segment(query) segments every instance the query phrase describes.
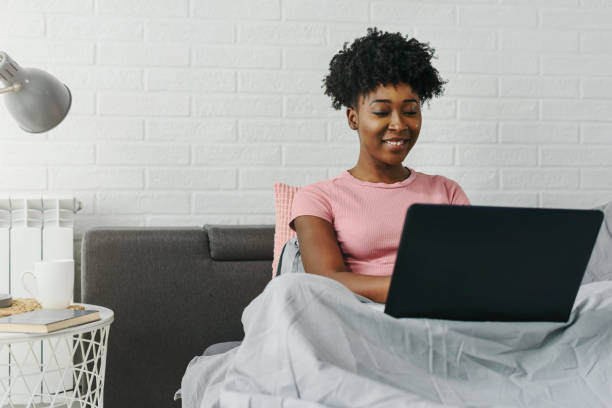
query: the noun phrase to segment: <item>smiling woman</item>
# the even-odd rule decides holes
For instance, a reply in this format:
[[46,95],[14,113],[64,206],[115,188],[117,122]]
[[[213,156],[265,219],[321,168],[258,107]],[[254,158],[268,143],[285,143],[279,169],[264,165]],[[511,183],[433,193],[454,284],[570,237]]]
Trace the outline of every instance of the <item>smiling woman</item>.
[[[332,106],[336,109],[346,106],[349,126],[359,134],[361,145],[358,164],[348,172],[356,177],[368,181],[393,182],[407,178],[408,170],[400,165],[416,142],[420,131],[422,118],[420,108],[425,101],[442,94],[445,82],[431,63],[435,50],[413,38],[407,39],[399,33],[381,32],[375,27],[368,29],[366,36],[356,39],[349,48],[346,42],[342,48],[331,60],[329,73],[324,80],[325,94],[332,98]],[[385,158],[378,155],[379,151],[395,153],[390,157]],[[399,146],[388,143],[392,139],[403,142]]]
[[348,107],[347,112],[350,127],[358,131],[361,143],[359,160],[356,166],[348,172],[355,177],[366,181],[390,183],[403,180],[410,175],[406,168],[402,167],[402,163],[416,142],[420,132],[422,117],[421,117],[419,97],[409,84],[403,82],[396,85],[380,85],[364,97],[360,96],[356,108]]
[[421,106],[428,100],[441,94],[445,82],[431,63],[435,51],[427,44],[406,38],[399,33],[382,32],[375,28],[369,28],[366,36],[356,39],[348,48],[346,43],[330,62],[330,71],[324,80],[325,94],[332,98],[332,105],[336,110],[345,105],[349,127],[359,133],[360,151],[356,165],[333,178],[305,186],[297,192],[293,202],[289,226],[297,232],[302,261],[305,272],[324,276],[339,281],[355,293],[365,296],[377,302],[385,302],[407,207],[415,203],[429,203],[469,205],[469,200],[459,185],[446,177],[426,174],[404,166],[403,162],[419,137],[422,121]]

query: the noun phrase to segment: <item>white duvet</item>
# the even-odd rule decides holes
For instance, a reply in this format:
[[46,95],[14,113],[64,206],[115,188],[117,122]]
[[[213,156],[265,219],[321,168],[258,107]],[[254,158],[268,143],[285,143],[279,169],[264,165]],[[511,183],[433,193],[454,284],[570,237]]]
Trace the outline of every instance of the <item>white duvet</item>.
[[261,295],[254,299],[244,311],[242,319],[246,335],[240,347],[220,355],[195,357],[190,363],[182,381],[183,408],[218,407],[286,407],[612,407],[612,282],[590,283],[581,287],[569,323],[518,323],[464,322],[423,319],[395,319],[361,302],[345,287],[336,281],[312,274],[288,274],[272,280]]

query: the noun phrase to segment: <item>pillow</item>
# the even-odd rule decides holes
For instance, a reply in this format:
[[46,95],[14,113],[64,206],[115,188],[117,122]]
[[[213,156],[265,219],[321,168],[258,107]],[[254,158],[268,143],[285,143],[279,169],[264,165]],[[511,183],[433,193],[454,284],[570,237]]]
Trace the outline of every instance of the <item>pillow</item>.
[[601,281],[612,281],[612,202],[600,206],[595,208],[604,212],[604,219],[601,226],[583,279],[582,284]]
[[297,236],[296,232],[291,229],[288,224],[290,220],[292,203],[296,192],[301,188],[297,186],[292,186],[278,182],[274,184],[274,193],[276,213],[276,221],[274,237],[274,250],[272,268],[272,276],[273,278],[276,274],[277,265],[280,258],[281,252],[284,245],[288,240]]

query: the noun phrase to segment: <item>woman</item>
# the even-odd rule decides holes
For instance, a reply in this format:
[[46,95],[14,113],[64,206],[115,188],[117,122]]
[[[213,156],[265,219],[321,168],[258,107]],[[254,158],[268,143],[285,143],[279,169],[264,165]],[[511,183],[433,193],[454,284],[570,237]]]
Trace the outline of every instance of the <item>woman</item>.
[[355,166],[334,178],[302,187],[295,196],[290,224],[297,232],[302,262],[307,275],[290,273],[271,280],[264,291],[245,308],[242,317],[245,334],[243,344],[223,354],[193,358],[182,381],[183,407],[332,407],[553,406],[610,406],[601,401],[612,401],[610,384],[612,331],[603,329],[612,326],[612,282],[592,285],[578,297],[571,322],[561,331],[559,324],[516,324],[478,323],[432,319],[395,319],[363,305],[349,290],[379,302],[385,302],[406,209],[415,202],[470,205],[460,186],[448,178],[420,173],[401,164],[419,137],[422,102],[441,93],[443,82],[429,62],[434,53],[427,45],[373,29],[333,57],[325,85],[336,109],[346,105],[349,126],[359,132],[360,154]]
[[336,177],[306,186],[297,192],[293,202],[290,225],[297,233],[304,270],[309,273],[320,275],[339,281],[354,292],[381,303],[386,301],[390,280],[407,208],[414,203],[428,203],[470,205],[469,200],[459,185],[446,177],[423,174],[401,164],[418,140],[422,121],[421,106],[429,99],[442,93],[444,82],[430,62],[435,50],[415,39],[406,39],[399,33],[388,33],[369,28],[366,36],[356,39],[350,47],[345,46],[331,59],[329,75],[324,80],[325,94],[331,96],[335,110],[345,106],[349,127],[359,133],[360,153],[355,166]]

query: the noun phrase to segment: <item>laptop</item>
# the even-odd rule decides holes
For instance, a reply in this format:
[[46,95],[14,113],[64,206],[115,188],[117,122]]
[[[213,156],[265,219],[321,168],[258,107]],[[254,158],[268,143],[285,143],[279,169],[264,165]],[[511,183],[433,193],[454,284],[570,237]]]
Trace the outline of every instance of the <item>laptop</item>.
[[564,322],[568,320],[603,219],[603,211],[588,210],[447,205],[439,204],[414,204],[408,208],[384,312],[395,317],[425,318],[470,321],[537,321]]

